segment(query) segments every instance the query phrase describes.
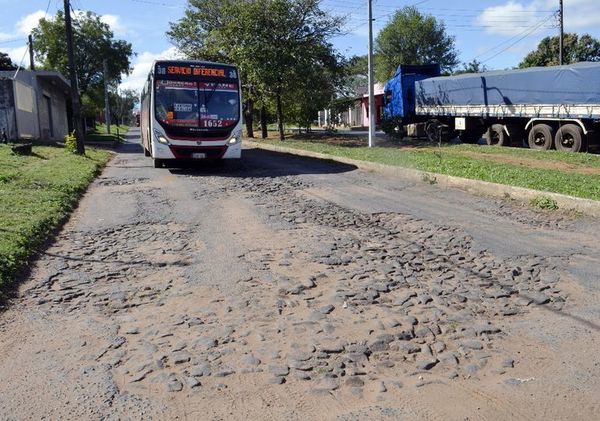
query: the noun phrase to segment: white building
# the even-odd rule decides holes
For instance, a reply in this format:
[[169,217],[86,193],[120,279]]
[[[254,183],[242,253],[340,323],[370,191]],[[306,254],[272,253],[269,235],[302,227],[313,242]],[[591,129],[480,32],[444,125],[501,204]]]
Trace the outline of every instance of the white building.
[[15,75],[15,71],[0,71],[0,132],[5,133],[10,140],[21,139],[49,141],[62,140],[68,132],[67,105],[70,94],[70,84],[61,73],[53,71],[35,71],[21,70]]

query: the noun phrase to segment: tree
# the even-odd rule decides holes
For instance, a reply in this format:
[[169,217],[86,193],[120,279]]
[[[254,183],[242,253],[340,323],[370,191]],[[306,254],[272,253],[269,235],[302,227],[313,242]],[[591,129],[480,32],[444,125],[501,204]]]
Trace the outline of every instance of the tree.
[[374,47],[375,59],[375,76],[378,81],[383,82],[391,78],[400,64],[440,64],[442,71],[451,72],[459,62],[457,57],[458,53],[455,47],[454,37],[447,35],[444,23],[437,21],[434,16],[421,14],[414,6],[406,6],[395,13],[389,23],[381,30],[376,39]]
[[342,87],[341,97],[355,97],[362,93],[361,90],[367,86],[368,86],[368,64],[367,55],[361,56],[354,56],[344,62],[344,77]]
[[130,121],[133,117],[133,110],[135,106],[139,101],[139,94],[137,91],[130,89],[125,89],[123,90],[115,90],[109,93],[109,100],[112,120],[118,125],[123,124],[126,122],[130,123]]
[[[98,107],[102,109],[103,69],[103,62],[106,58],[108,65],[108,77],[112,83],[117,84],[121,82],[121,75],[130,73],[130,59],[133,54],[131,44],[123,40],[115,40],[114,35],[107,24],[101,21],[99,16],[89,11],[84,13],[78,13],[73,16],[73,32],[75,51],[76,70],[81,96],[87,98],[88,108]],[[59,10],[54,18],[40,20],[38,26],[33,30],[34,46],[37,60],[41,62],[44,69],[57,70],[64,74],[68,74],[68,64],[65,40],[65,32],[64,13]]]
[[6,53],[0,52],[0,70],[16,70],[17,66],[13,63],[10,57]]
[[462,64],[462,69],[460,69],[454,72],[455,75],[469,73],[479,73],[488,71],[488,70],[487,66],[486,66],[477,60],[475,59],[471,61],[472,62]]
[[333,99],[338,95],[344,79],[344,60],[335,53],[330,45],[324,44],[312,50],[312,54],[303,56],[295,68],[300,72],[291,78],[291,82],[284,94],[284,106],[287,102],[289,111],[287,121],[295,123],[299,126],[309,130],[312,123],[320,110],[329,106]]
[[[566,33],[564,36],[564,43],[563,64],[570,64],[585,61],[591,61],[593,62],[600,61],[600,41],[587,34],[585,34],[580,37],[574,33]],[[559,36],[553,36],[542,39],[535,50],[529,53],[519,65],[520,68],[557,65],[559,64]]]
[[[167,36],[187,57],[231,62],[239,65],[246,98],[266,103],[264,96],[274,99],[280,137],[284,138],[283,128],[284,116],[284,95],[290,95],[298,89],[311,89],[305,83],[308,69],[318,65],[324,56],[335,57],[332,46],[327,43],[328,38],[340,32],[342,19],[333,17],[320,9],[318,0],[190,0],[183,18],[172,24]],[[248,116],[252,109],[247,102]]]

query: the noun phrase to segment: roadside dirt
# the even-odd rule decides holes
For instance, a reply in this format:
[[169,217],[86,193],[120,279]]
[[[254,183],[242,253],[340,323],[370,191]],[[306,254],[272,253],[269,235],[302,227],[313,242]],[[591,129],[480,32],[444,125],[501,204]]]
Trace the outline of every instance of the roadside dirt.
[[[338,165],[250,151],[242,167],[221,169],[155,170],[137,153],[119,155],[96,182],[53,246],[42,255],[14,303],[0,318],[0,411],[7,419],[341,419],[593,419],[600,411],[600,368],[596,354],[600,338],[598,287],[589,273],[599,273],[596,232],[580,228],[590,222],[564,219],[539,223],[534,212],[477,197],[467,204],[465,194],[437,191],[435,186],[404,186]],[[496,238],[480,239],[479,218],[488,218],[493,209]],[[444,206],[440,220],[418,201],[419,191],[428,207]],[[529,249],[527,244],[542,239],[549,251]],[[411,212],[401,207],[411,203],[422,212]]]

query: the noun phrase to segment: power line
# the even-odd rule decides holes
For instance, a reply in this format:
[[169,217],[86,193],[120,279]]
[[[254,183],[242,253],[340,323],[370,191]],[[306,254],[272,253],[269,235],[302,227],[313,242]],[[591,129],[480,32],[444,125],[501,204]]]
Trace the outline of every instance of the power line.
[[12,39],[1,41],[0,40],[0,44],[8,44],[17,42],[26,40],[26,38],[19,38],[17,39]]
[[516,40],[516,41],[492,56],[482,62],[482,64],[488,62],[502,53],[506,51],[524,39],[528,37],[534,33],[536,31],[551,18],[555,16],[550,16],[550,17],[540,23],[532,28],[523,36]]

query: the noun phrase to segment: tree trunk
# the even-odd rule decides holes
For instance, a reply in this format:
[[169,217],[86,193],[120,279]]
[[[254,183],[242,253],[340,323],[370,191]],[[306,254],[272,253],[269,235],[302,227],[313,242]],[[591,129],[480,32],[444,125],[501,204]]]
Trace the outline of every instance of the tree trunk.
[[248,100],[247,98],[246,115],[246,124],[247,136],[250,138],[254,138],[253,125],[254,104],[252,99],[250,97]]
[[267,114],[266,107],[262,105],[260,110],[260,114],[261,134],[263,139],[266,139],[268,136],[267,118]]
[[277,122],[280,141],[283,141],[285,138],[284,134],[283,121],[283,114],[282,103],[281,94],[278,92],[276,95],[276,102]]

